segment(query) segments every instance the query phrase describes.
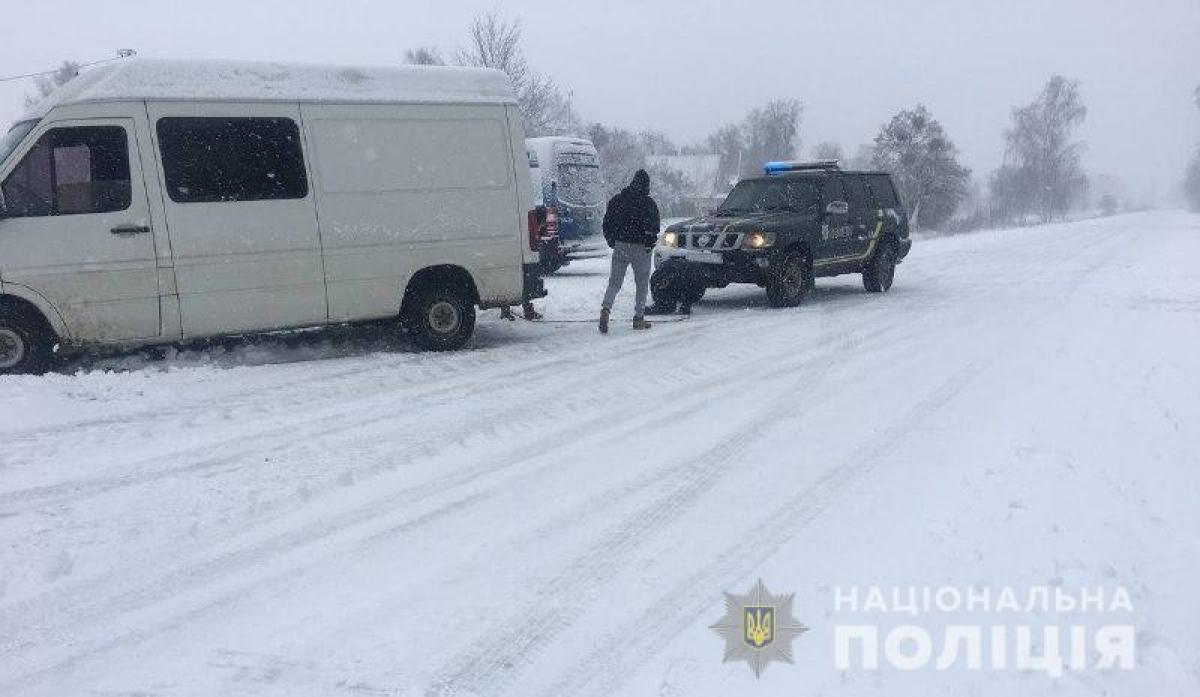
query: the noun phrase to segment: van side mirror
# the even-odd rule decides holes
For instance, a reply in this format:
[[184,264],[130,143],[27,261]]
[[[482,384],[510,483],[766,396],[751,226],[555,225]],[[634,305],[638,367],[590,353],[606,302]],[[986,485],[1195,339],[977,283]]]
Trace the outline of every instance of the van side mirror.
[[829,215],[848,215],[849,209],[848,204],[844,201],[831,201],[826,207],[825,212]]

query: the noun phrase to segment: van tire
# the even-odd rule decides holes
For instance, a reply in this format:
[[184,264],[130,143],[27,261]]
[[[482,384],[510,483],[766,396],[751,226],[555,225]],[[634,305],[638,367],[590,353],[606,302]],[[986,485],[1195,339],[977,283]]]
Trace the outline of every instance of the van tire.
[[41,374],[47,371],[51,365],[53,357],[53,340],[38,323],[27,317],[20,314],[0,314],[0,375],[13,374]]
[[476,318],[474,301],[469,290],[456,285],[446,284],[438,284],[416,291],[404,304],[401,322],[410,339],[423,350],[444,351],[456,350],[464,346],[472,336]]

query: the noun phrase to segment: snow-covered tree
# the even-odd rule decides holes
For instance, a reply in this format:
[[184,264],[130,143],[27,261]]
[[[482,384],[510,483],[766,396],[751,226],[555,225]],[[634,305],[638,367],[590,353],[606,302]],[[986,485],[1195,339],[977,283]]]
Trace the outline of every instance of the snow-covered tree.
[[992,180],[1001,186],[1001,194],[1008,197],[1008,212],[1019,217],[1029,212],[1036,212],[1044,222],[1066,213],[1087,189],[1087,181],[1081,168],[1082,143],[1071,140],[1072,134],[1086,117],[1086,109],[1081,100],[1078,82],[1055,74],[1032,104],[1012,110],[1013,126],[1004,133],[1007,145],[1006,163]]
[[65,60],[53,73],[36,77],[34,83],[37,94],[25,96],[25,104],[27,108],[31,108],[59,87],[65,84],[78,75],[81,68],[80,63],[70,60]]
[[873,167],[890,173],[909,212],[911,224],[915,227],[936,227],[950,218],[961,200],[966,197],[970,178],[970,170],[959,163],[957,149],[940,124],[922,104],[913,109],[901,111],[889,121],[875,138],[872,160]]

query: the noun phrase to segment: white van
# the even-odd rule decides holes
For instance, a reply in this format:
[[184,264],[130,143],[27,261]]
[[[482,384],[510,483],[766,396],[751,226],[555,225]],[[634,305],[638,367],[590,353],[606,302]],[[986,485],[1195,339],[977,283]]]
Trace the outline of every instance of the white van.
[[82,73],[14,126],[0,143],[0,372],[28,372],[45,366],[54,346],[132,345],[394,317],[420,346],[432,349],[456,349],[470,339],[476,308],[511,306],[545,294],[537,275],[538,251],[528,203],[533,198],[520,114],[507,76],[495,70],[429,67],[370,69],[247,63],[126,60]]

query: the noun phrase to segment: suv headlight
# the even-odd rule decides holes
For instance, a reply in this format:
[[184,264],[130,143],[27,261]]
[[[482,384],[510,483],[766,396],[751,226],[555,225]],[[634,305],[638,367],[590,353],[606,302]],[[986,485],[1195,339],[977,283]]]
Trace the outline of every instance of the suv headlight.
[[676,247],[678,244],[678,235],[674,232],[665,232],[662,237],[661,245],[668,247]]
[[746,235],[743,240],[743,248],[750,249],[761,249],[771,247],[775,242],[775,234],[767,232],[751,232]]

